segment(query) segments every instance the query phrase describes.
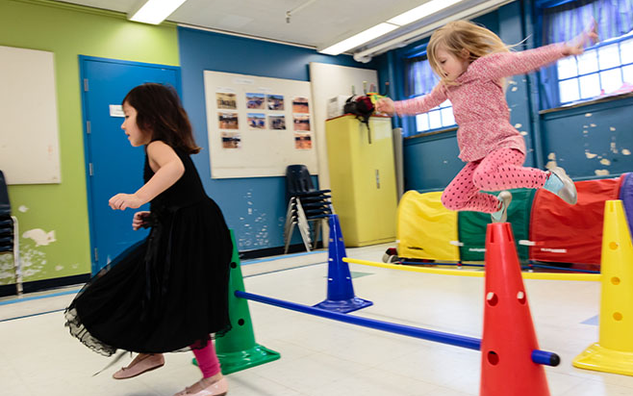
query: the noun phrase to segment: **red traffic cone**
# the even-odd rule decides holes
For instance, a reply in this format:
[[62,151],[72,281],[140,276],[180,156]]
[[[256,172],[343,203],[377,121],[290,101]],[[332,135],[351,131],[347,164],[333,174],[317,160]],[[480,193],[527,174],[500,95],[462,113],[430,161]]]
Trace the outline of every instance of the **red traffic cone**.
[[511,227],[509,223],[492,223],[487,226],[486,251],[485,257],[486,269],[484,319],[483,337],[481,346],[482,360],[480,396],[549,396],[550,394],[544,370],[542,366],[533,362],[531,356],[533,350],[539,349],[535,333],[522,277]]

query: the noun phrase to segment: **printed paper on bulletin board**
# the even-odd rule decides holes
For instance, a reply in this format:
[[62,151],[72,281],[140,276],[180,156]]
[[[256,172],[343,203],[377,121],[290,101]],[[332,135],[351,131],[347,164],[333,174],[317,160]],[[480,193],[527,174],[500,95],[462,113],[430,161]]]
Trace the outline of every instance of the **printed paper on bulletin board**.
[[204,71],[204,77],[210,162],[212,178],[230,178],[284,176],[287,165],[302,164],[307,166],[311,174],[317,174],[317,159],[310,82],[209,71]]

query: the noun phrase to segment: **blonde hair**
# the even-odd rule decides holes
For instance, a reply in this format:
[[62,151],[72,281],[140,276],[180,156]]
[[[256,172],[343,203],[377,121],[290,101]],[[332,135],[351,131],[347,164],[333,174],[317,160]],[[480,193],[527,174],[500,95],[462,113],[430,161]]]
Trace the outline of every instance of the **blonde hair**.
[[485,55],[501,52],[509,52],[510,46],[506,45],[497,35],[488,29],[468,21],[453,21],[436,30],[431,37],[427,49],[428,59],[432,69],[440,78],[441,82],[448,85],[455,85],[454,81],[448,79],[444,74],[437,59],[437,52],[440,47],[450,53],[459,59],[465,59],[470,63]]

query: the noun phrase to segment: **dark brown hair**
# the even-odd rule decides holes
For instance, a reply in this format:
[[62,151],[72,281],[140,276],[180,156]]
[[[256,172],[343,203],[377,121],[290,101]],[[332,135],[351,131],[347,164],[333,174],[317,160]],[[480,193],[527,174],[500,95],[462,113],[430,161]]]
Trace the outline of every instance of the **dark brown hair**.
[[147,83],[133,88],[126,96],[121,103],[126,103],[137,111],[136,123],[140,129],[151,134],[151,141],[160,140],[172,147],[182,149],[189,154],[196,154],[202,149],[196,145],[188,115],[182,106],[175,88],[155,83]]

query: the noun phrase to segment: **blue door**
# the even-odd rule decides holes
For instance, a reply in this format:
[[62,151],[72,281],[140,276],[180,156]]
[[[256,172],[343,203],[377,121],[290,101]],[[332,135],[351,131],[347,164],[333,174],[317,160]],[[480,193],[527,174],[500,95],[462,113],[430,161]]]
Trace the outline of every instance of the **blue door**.
[[148,210],[148,205],[136,210],[114,211],[108,205],[109,198],[118,193],[133,193],[143,185],[144,147],[132,147],[123,131],[120,127],[124,120],[120,109],[121,101],[130,90],[136,86],[148,82],[154,82],[170,85],[179,90],[180,84],[180,71],[178,67],[138,63],[99,58],[80,56],[85,149],[92,264],[92,274],[96,273],[129,246],[147,236],[147,230],[133,231],[131,226],[134,213],[138,210]]

